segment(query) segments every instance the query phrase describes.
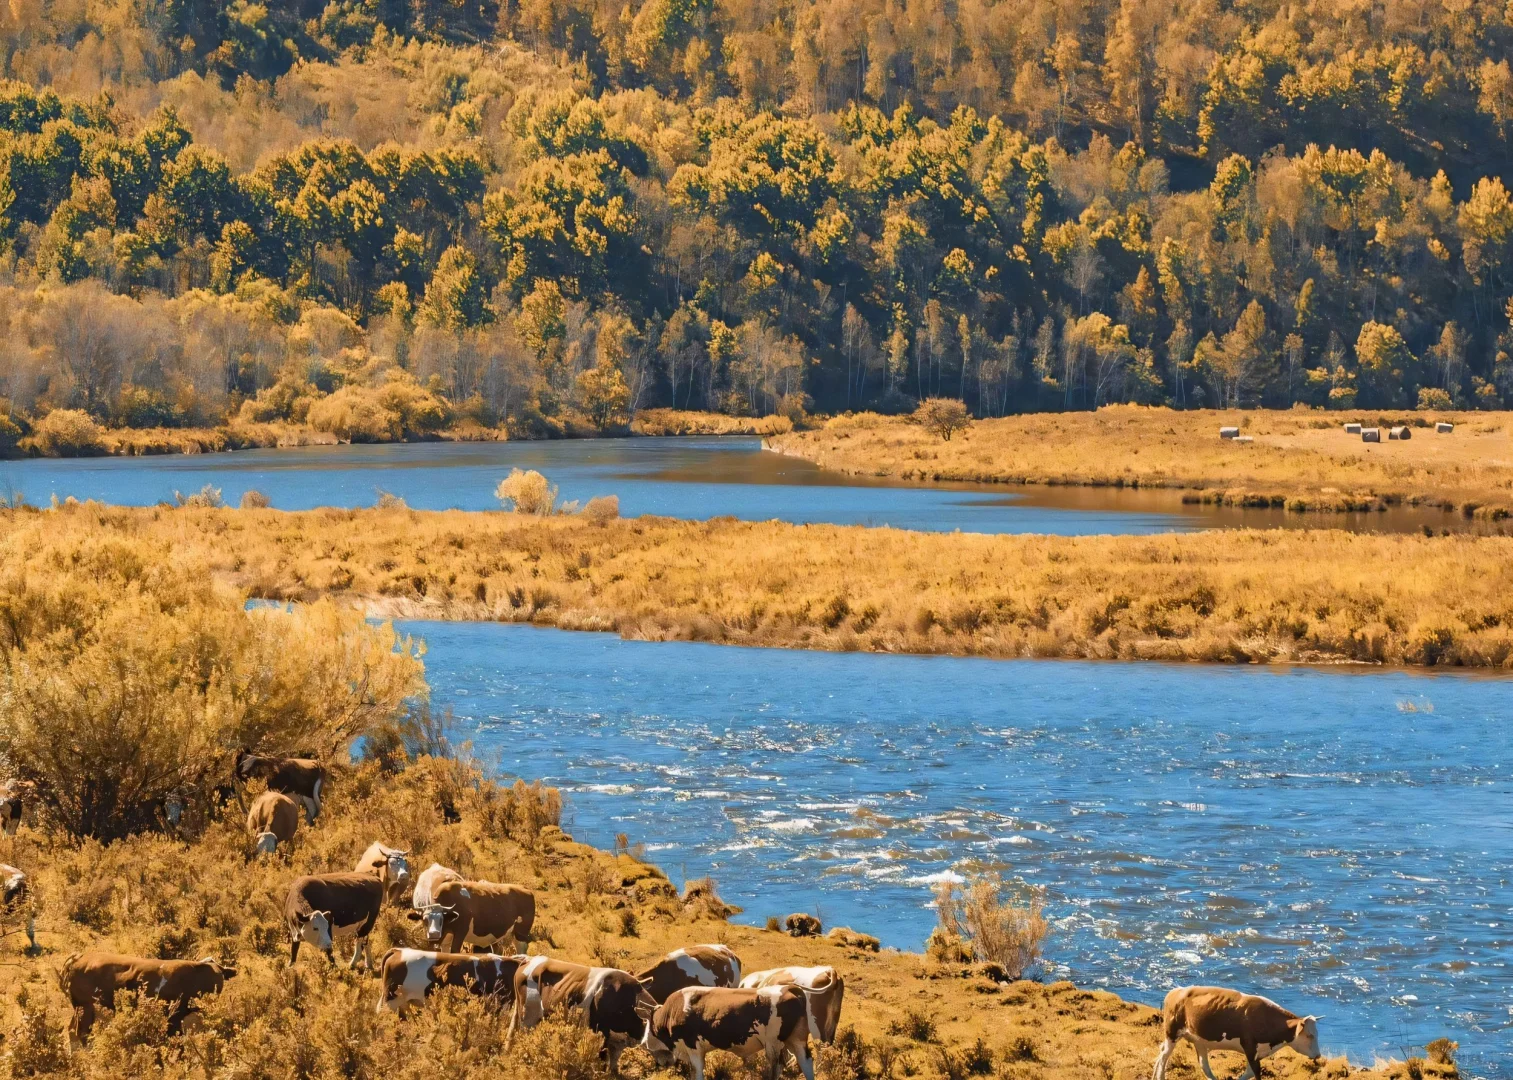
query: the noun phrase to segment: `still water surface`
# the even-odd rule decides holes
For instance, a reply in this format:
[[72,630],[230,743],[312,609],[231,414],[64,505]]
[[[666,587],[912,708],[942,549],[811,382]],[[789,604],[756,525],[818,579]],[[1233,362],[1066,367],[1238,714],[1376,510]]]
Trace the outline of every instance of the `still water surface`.
[[802,909],[880,936],[887,945],[919,949],[933,924],[930,884],[979,862],[1044,888],[1055,925],[1050,972],[1156,1004],[1171,985],[1199,981],[1244,986],[1324,1015],[1325,1049],[1368,1061],[1376,1051],[1399,1055],[1445,1033],[1459,1039],[1469,1075],[1513,1077],[1513,762],[1507,724],[1513,684],[1490,678],[1420,674],[878,656],[623,641],[614,637],[493,624],[412,622],[402,628],[428,641],[428,680],[482,757],[509,773],[543,778],[570,791],[567,827],[580,840],[607,847],[623,831],[678,881],[710,873],[752,924]]
[[233,506],[249,488],[268,494],[276,508],[295,510],[323,506],[371,506],[381,489],[401,496],[415,509],[497,509],[493,488],[511,468],[538,469],[559,485],[564,500],[616,494],[626,517],[648,514],[699,520],[728,515],[744,519],[890,526],[914,530],[1063,534],[1134,534],[1230,527],[1322,527],[1377,530],[1466,529],[1473,524],[1445,512],[1396,508],[1384,513],[1317,515],[1183,505],[1180,492],[1099,488],[1027,488],[965,484],[926,486],[843,476],[798,459],[764,451],[756,438],[644,438],[548,442],[399,444],[374,446],[332,446],[130,458],[52,459],[0,462],[0,489],[19,492],[35,505],[70,496],[122,505],[149,505],[214,485]]

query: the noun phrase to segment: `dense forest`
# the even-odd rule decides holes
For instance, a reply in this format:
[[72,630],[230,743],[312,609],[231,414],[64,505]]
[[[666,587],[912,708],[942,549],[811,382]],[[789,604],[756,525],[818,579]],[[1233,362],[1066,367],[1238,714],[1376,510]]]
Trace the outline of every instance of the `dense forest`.
[[910,407],[923,396],[961,397],[979,415],[1135,401],[1187,406],[1486,407],[1513,405],[1513,68],[1513,2],[1458,0],[1437,3],[971,0],[637,0],[328,0],[15,0],[0,11],[0,327],[1,437],[58,408],[124,426],[199,425],[341,413],[349,429],[422,432],[461,417],[523,433],[560,431],[569,419],[607,427],[652,404],[749,414]]

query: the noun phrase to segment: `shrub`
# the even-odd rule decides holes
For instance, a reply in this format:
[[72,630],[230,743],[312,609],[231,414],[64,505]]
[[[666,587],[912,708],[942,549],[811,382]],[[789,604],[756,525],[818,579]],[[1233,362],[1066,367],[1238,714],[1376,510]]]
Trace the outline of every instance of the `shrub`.
[[1006,886],[997,874],[982,874],[971,881],[964,891],[953,882],[942,882],[935,891],[940,929],[946,934],[969,941],[976,958],[1001,965],[1008,979],[1020,979],[1040,959],[1043,945],[1049,934],[1049,925],[1043,915],[1043,899],[1038,891],[1024,887],[1015,895],[1006,895]]
[[271,506],[271,500],[266,494],[254,489],[250,489],[242,495],[239,505],[241,509],[263,509]]
[[1454,1066],[1456,1062],[1456,1054],[1459,1048],[1458,1042],[1442,1037],[1428,1043],[1425,1048],[1426,1055],[1429,1062],[1438,1065]]
[[363,443],[395,441],[401,437],[403,429],[400,415],[389,408],[369,389],[353,386],[346,386],[315,402],[309,407],[308,422],[315,430],[327,432],[344,442]]
[[187,794],[191,812],[203,808],[227,773],[236,748],[332,755],[404,710],[406,700],[422,692],[421,664],[410,644],[327,601],[292,610],[245,609],[242,596],[215,588],[200,575],[163,566],[157,555],[122,542],[72,542],[10,558],[0,584],[0,608],[7,629],[0,636],[0,757],[16,775],[35,782],[43,814],[71,836],[111,839],[156,826],[159,806],[170,793]]
[[914,414],[916,421],[927,430],[946,441],[950,441],[956,431],[963,430],[970,426],[971,419],[965,404],[960,400],[948,398],[929,398],[920,404]]
[[511,469],[510,474],[497,486],[495,494],[505,509],[518,513],[542,516],[550,515],[555,510],[558,491],[542,474],[533,470],[525,471],[518,469]]
[[175,489],[174,496],[174,505],[183,508],[220,508],[225,505],[222,496],[222,490],[207,483],[200,491],[185,497]]
[[619,503],[616,495],[594,497],[583,507],[581,514],[585,519],[595,524],[603,526],[619,518]]
[[103,453],[105,449],[103,434],[100,428],[88,413],[81,410],[55,409],[44,416],[33,425],[30,442],[37,452],[47,456],[82,456]]
[[1425,387],[1418,391],[1417,409],[1423,411],[1442,411],[1454,409],[1454,405],[1449,393],[1445,389]]
[[902,1018],[891,1021],[889,1025],[889,1032],[917,1042],[927,1043],[934,1042],[937,1037],[936,1023],[932,1013],[922,1009],[910,1009]]
[[144,387],[128,385],[122,388],[116,402],[114,412],[116,423],[123,427],[135,428],[174,427],[184,423],[184,411],[159,391]]
[[377,489],[377,498],[373,508],[380,510],[408,510],[408,503],[401,497],[381,489]]

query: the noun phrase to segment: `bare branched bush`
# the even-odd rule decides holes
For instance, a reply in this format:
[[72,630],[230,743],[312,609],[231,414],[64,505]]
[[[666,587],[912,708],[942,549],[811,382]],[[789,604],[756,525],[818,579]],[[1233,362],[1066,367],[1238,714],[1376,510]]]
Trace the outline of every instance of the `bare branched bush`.
[[511,469],[510,474],[497,486],[495,494],[505,509],[528,515],[547,516],[554,512],[558,495],[558,488],[550,483],[544,475],[533,470],[526,471],[518,469]]
[[914,414],[914,419],[929,432],[946,441],[950,441],[954,433],[970,426],[971,416],[962,400],[946,398],[928,398],[920,404]]
[[581,513],[585,519],[595,524],[604,525],[619,518],[620,514],[618,496],[611,495],[591,498],[582,508]]
[[985,873],[975,877],[963,888],[951,881],[941,882],[935,890],[938,920],[944,935],[969,943],[976,958],[998,964],[1009,980],[1022,978],[1040,959],[1044,943],[1049,934],[1049,925],[1043,914],[1043,896],[1039,891],[1028,887],[1010,889],[997,874]]
[[241,509],[263,509],[271,506],[271,500],[269,496],[260,491],[254,489],[250,489],[242,495],[239,505]]
[[207,483],[199,491],[186,496],[175,490],[174,495],[174,505],[181,508],[220,508],[225,505],[222,495],[222,490]]

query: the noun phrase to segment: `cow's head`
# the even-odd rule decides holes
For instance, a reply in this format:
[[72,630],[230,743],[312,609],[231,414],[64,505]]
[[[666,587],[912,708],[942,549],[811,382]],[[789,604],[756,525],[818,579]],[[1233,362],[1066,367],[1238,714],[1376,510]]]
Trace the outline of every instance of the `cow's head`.
[[261,854],[272,854],[276,852],[278,841],[277,835],[269,830],[258,834],[255,841],[256,853]]
[[237,969],[221,964],[214,956],[207,956],[199,959],[198,964],[209,972],[218,991],[225,982],[237,976]]
[[652,1056],[658,1068],[667,1068],[673,1065],[675,1058],[673,1047],[659,1036],[667,1034],[665,1030],[659,1031],[655,1018],[658,1007],[648,994],[643,993],[637,999],[634,1007],[636,1015],[645,1023],[645,1029],[640,1045]]
[[163,806],[164,816],[170,827],[176,828],[180,822],[186,805],[184,796],[180,793],[176,792],[170,794],[165,798]]
[[326,911],[316,911],[297,916],[298,925],[297,940],[311,945],[329,954],[333,946],[331,913]]
[[1319,1018],[1314,1015],[1288,1021],[1294,1035],[1290,1043],[1293,1050],[1307,1058],[1317,1060],[1322,1057],[1319,1040],[1317,1022]]
[[387,882],[391,892],[398,893],[409,882],[410,874],[407,859],[407,851],[397,849],[381,848],[386,860],[380,871],[381,878]]
[[422,923],[427,941],[432,943],[439,942],[443,936],[445,924],[454,921],[458,918],[456,908],[433,903],[420,911],[411,911],[408,915],[410,921]]

